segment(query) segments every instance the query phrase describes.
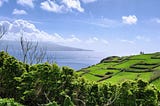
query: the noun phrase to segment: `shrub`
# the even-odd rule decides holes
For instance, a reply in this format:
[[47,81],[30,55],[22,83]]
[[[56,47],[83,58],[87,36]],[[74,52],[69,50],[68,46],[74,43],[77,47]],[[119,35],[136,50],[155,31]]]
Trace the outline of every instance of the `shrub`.
[[23,106],[23,105],[18,103],[13,100],[15,99],[9,99],[3,98],[5,99],[0,99],[0,106]]

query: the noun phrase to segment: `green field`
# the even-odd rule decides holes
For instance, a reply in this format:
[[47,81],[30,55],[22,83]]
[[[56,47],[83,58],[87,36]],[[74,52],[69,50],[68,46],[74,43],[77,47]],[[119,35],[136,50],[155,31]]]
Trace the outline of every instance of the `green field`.
[[127,80],[133,80],[142,79],[149,82],[154,85],[159,89],[160,89],[160,71],[159,73],[160,67],[160,53],[154,53],[150,54],[144,54],[128,56],[119,57],[117,56],[112,56],[104,59],[99,63],[95,65],[79,70],[77,73],[83,77],[87,78],[89,80],[100,82],[109,82],[113,84],[119,83],[124,81]]

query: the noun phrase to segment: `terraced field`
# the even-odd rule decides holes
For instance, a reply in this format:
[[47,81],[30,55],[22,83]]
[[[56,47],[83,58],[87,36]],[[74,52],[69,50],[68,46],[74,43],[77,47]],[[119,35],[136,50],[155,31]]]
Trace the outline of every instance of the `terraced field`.
[[156,53],[148,54],[144,54],[128,56],[121,57],[115,56],[108,57],[104,59],[99,63],[95,65],[85,68],[82,69],[77,72],[81,76],[93,81],[102,82],[109,82],[114,84],[117,83],[130,79],[131,80],[136,80],[140,78],[147,81],[152,84],[154,84],[159,90],[160,88],[160,53],[158,52]]

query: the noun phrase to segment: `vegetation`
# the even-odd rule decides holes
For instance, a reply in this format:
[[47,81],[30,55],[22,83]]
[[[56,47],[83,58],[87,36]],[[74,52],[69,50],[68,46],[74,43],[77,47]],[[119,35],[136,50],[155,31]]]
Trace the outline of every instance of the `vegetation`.
[[150,82],[148,83],[153,84],[158,87],[159,91],[160,89],[159,85],[160,73],[160,54],[158,51],[157,53],[147,54],[141,53],[140,55],[126,56],[122,57],[114,56],[108,57],[104,59],[98,64],[94,65],[90,67],[79,70],[78,73],[79,75],[88,79],[88,80],[100,82],[109,82],[113,84],[120,83],[121,83],[126,80],[136,80],[140,78],[144,80]]
[[[147,106],[158,106],[158,95],[159,95],[158,91],[154,86],[149,84],[149,83],[142,80],[132,81],[127,80],[121,83],[117,84],[111,84],[107,82],[95,82],[89,81],[78,75],[73,69],[66,67],[60,67],[55,64],[51,64],[47,63],[30,65],[20,62],[13,57],[6,53],[2,51],[0,54],[0,97],[3,99],[0,99],[0,106],[19,106],[23,105],[32,106],[74,106],[74,105],[79,106],[97,106],[95,105],[104,106],[120,106],[118,105],[125,106],[127,105],[132,106],[138,105]],[[105,75],[115,75],[122,74],[116,71],[112,73],[110,69]],[[87,74],[91,77],[94,74]],[[98,76],[97,74],[97,78],[99,78]],[[103,73],[98,73],[101,74]]]
[[0,99],[0,106],[23,106],[23,105],[14,101],[14,99]]

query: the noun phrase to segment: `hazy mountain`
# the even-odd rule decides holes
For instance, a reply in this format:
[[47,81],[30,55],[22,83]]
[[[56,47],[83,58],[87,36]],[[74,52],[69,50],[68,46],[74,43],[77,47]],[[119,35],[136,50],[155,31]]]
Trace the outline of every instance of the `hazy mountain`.
[[[78,48],[65,46],[57,44],[50,42],[38,42],[38,47],[41,48],[46,49],[48,51],[89,51],[84,49]],[[6,49],[4,48],[8,47],[8,49],[13,49],[20,50],[21,49],[20,42],[21,41],[13,41],[5,40],[1,40],[0,43],[0,49]],[[36,42],[32,42],[34,46],[35,44],[36,46]]]

